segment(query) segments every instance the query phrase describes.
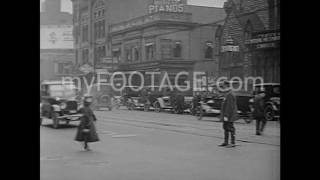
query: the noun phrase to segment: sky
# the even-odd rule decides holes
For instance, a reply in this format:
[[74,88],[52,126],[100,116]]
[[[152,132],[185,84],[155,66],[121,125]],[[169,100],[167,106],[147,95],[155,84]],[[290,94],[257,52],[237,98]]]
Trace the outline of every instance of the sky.
[[[222,7],[224,2],[227,0],[188,0],[188,4],[204,6],[217,7]],[[72,4],[70,0],[60,0],[62,1],[61,6],[62,6],[61,10],[64,12],[68,12],[72,13]],[[45,0],[40,0],[40,3],[44,1]]]

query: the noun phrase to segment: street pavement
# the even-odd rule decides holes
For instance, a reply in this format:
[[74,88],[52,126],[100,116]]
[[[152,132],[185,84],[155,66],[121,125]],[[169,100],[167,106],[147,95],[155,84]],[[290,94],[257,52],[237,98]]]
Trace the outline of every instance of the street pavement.
[[191,115],[180,115],[162,112],[158,113],[154,112],[132,111],[121,109],[110,111],[95,111],[98,120],[97,128],[101,141],[90,144],[92,151],[83,151],[81,144],[73,140],[75,135],[78,122],[74,122],[69,125],[63,125],[58,129],[53,129],[48,121],[44,121],[44,125],[40,127],[41,138],[40,151],[40,174],[41,180],[174,180],[178,179],[185,180],[280,180],[280,124],[276,122],[268,122],[263,136],[255,136],[255,122],[247,124],[240,120],[235,125],[236,130],[237,146],[233,148],[219,147],[223,140],[222,124],[214,117],[204,117],[202,121]]

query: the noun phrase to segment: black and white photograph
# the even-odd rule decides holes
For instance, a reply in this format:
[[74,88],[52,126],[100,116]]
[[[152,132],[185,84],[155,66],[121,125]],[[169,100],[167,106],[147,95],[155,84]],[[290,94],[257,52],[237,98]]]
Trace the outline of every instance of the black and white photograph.
[[40,180],[280,180],[280,123],[280,0],[40,0],[40,167]]

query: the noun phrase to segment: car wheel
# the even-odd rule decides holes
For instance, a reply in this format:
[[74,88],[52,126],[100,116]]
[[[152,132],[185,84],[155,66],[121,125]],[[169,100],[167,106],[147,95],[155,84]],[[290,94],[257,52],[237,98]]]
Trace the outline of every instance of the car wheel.
[[273,106],[268,105],[265,109],[264,114],[266,120],[269,121],[273,120],[274,118],[274,111],[272,107]]
[[59,122],[58,115],[59,117],[58,113],[54,112],[52,116],[53,124],[53,128],[56,129],[59,127]]
[[155,112],[161,112],[161,108],[159,103],[157,103],[159,102],[155,103]]

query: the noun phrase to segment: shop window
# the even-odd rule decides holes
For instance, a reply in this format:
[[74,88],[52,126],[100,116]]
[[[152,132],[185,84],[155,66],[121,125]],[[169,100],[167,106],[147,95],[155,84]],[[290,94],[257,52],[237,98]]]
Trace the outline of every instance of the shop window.
[[212,59],[213,57],[213,43],[211,42],[206,42],[205,53],[205,58],[208,59]]
[[180,41],[176,41],[178,42],[175,42],[173,49],[173,56],[176,58],[181,58],[182,54],[182,46]]

